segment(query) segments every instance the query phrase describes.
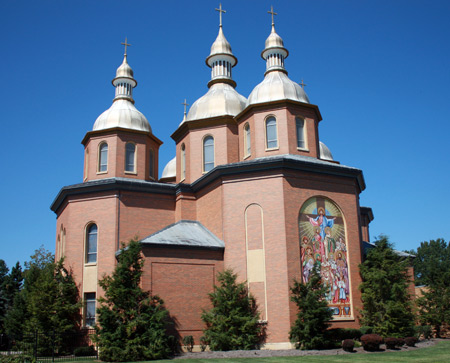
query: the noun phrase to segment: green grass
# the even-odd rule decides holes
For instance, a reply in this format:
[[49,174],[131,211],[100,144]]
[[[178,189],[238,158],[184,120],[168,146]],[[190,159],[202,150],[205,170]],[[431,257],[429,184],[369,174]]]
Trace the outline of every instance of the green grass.
[[[180,363],[230,363],[249,362],[253,363],[268,362],[272,363],[297,362],[307,363],[308,362],[350,362],[355,363],[398,362],[411,362],[415,363],[420,362],[435,363],[450,362],[450,341],[443,341],[434,346],[410,351],[396,352],[355,353],[351,354],[326,356],[327,355],[317,356],[278,357],[262,358],[233,358],[211,359],[185,359],[176,361]],[[167,363],[170,360],[160,360],[156,361],[151,361],[152,363],[163,362]],[[89,361],[93,363],[96,361]]]

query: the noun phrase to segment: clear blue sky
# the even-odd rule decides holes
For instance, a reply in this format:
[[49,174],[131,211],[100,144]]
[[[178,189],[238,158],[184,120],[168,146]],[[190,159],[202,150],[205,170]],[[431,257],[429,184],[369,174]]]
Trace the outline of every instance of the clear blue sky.
[[[367,188],[361,195],[361,205],[372,207],[375,215],[370,231],[371,237],[384,233],[390,236],[398,250],[416,248],[422,241],[442,237],[449,241],[448,208],[450,204],[449,190],[450,76],[450,1],[362,1],[358,0],[328,1],[223,1],[225,34],[239,61],[233,72],[238,91],[246,97],[263,78],[265,65],[260,55],[270,31],[270,16],[267,12],[272,4],[276,13],[276,28],[290,52],[285,64],[290,78],[298,82],[304,79],[311,103],[319,105],[323,118],[319,130],[321,140],[328,145],[337,161],[363,170]],[[83,148],[80,143],[86,132],[91,130],[97,116],[110,106],[115,92],[110,82],[122,60],[124,38],[131,43],[128,59],[138,81],[134,94],[137,108],[146,115],[156,136],[164,142],[160,150],[160,172],[175,153],[174,143],[170,136],[182,119],[184,98],[191,104],[206,92],[210,73],[204,62],[218,31],[218,1],[44,1],[5,1],[0,2],[0,30],[3,35],[0,62],[2,84],[0,88],[2,137],[3,141],[1,184],[2,200],[0,211],[1,243],[0,257],[10,266],[18,260],[24,262],[41,244],[54,252],[56,219],[49,207],[61,187],[83,181]]]

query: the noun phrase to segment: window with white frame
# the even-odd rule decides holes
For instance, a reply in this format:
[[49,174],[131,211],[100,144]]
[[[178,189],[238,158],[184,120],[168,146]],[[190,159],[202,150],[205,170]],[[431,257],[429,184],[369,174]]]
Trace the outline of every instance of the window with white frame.
[[130,142],[126,144],[125,157],[125,171],[128,172],[135,172],[135,151],[136,147],[134,143]]
[[150,178],[154,178],[154,153],[152,149],[150,149],[149,154],[149,176]]
[[98,231],[97,226],[96,224],[92,224],[88,227],[86,235],[86,263],[93,263],[97,262],[97,241]]
[[95,320],[96,306],[96,296],[95,292],[90,292],[92,293],[85,293],[85,312],[84,314],[85,326],[92,327],[94,327],[96,319]]
[[207,172],[213,169],[214,167],[214,139],[212,136],[208,136],[204,138],[203,145],[203,172]]
[[185,144],[182,144],[181,149],[181,180],[184,180],[186,176],[186,155]]
[[272,116],[266,119],[266,148],[269,149],[277,148],[278,147],[277,128],[277,123],[275,117]]
[[251,138],[250,127],[248,123],[244,126],[244,145],[245,157],[251,155]]
[[104,142],[100,144],[99,149],[98,169],[98,172],[105,172],[107,171],[108,155],[108,144],[105,142]]
[[300,118],[301,117],[296,117],[296,127],[297,143],[297,147],[303,149],[307,148],[306,147],[305,136],[305,123],[304,119]]

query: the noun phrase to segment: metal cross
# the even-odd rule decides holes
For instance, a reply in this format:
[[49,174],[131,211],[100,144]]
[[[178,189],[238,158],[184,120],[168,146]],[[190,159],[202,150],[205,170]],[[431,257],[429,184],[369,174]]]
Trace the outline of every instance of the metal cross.
[[186,116],[186,107],[190,105],[186,103],[186,99],[185,98],[184,103],[181,104],[184,105],[184,113]]
[[131,44],[128,44],[127,41],[127,36],[124,43],[122,43],[120,44],[125,46],[125,51],[124,55],[127,55],[127,46],[131,46]]
[[222,6],[220,2],[219,7],[219,9],[216,8],[215,10],[219,12],[220,16],[220,26],[222,26],[222,13],[226,13],[226,11],[224,10],[222,10]]
[[269,14],[271,14],[272,20],[272,25],[274,25],[274,15],[279,15],[273,11],[273,6],[271,6],[271,11],[268,11]]
[[300,84],[303,89],[305,85],[306,87],[308,85],[305,84],[304,83],[303,79],[302,79]]

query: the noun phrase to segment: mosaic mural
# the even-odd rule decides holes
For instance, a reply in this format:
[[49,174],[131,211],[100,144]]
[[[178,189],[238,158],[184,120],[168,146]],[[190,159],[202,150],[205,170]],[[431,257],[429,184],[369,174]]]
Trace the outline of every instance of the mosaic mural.
[[350,289],[347,250],[344,221],[340,210],[331,200],[321,197],[315,197],[309,199],[302,207],[300,212],[299,221],[301,252],[302,278],[303,282],[308,282],[313,268],[316,262],[322,278],[322,282],[327,286],[327,292],[325,297],[334,314],[335,319],[343,318],[347,318],[351,316]]

